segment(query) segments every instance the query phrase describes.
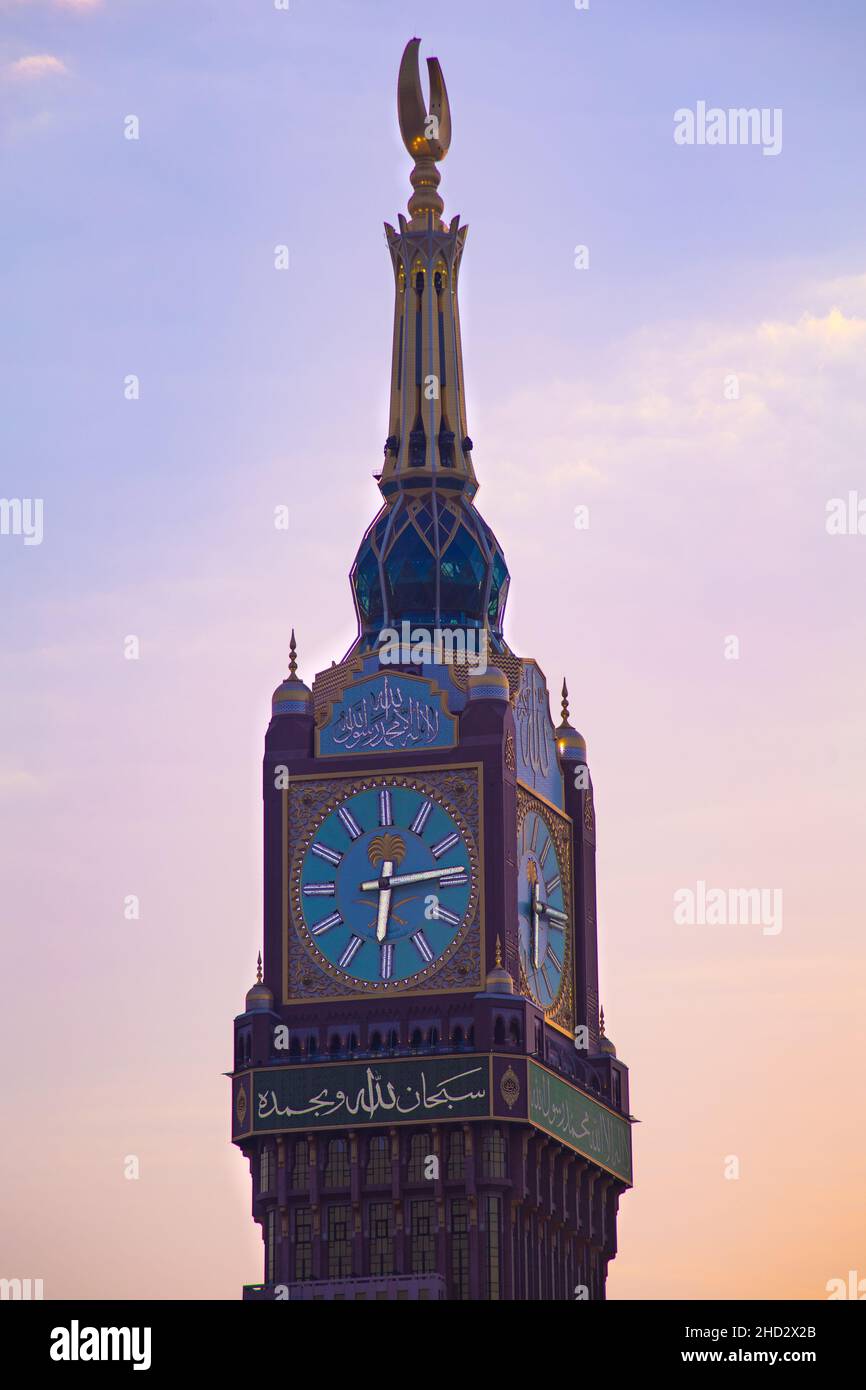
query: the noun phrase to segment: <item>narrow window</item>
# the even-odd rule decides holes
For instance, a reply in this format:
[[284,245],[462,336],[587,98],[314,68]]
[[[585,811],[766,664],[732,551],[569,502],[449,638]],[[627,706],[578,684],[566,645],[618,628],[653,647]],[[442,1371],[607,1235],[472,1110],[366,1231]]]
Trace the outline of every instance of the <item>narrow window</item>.
[[332,1279],[350,1277],[352,1273],[350,1226],[351,1209],[348,1205],[330,1206],[328,1213],[328,1276]]
[[349,1185],[348,1141],[341,1138],[332,1140],[328,1145],[324,1182],[326,1188],[344,1187]]
[[312,1213],[310,1208],[298,1208],[295,1214],[294,1269],[294,1276],[296,1280],[308,1280],[312,1278]]
[[412,1274],[425,1274],[435,1271],[435,1239],[433,1229],[433,1201],[428,1199],[414,1200],[410,1203],[410,1265]]
[[451,1204],[451,1256],[452,1292],[454,1299],[467,1300],[469,1296],[469,1236],[468,1203],[465,1199],[456,1199]]
[[370,1274],[374,1276],[384,1276],[393,1274],[393,1243],[392,1210],[390,1203],[371,1203],[370,1212]]

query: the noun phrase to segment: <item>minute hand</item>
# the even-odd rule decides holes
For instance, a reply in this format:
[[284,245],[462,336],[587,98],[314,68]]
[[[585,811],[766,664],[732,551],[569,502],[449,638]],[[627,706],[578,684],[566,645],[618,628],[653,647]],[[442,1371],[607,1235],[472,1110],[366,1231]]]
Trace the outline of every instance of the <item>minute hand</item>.
[[[389,878],[389,885],[396,887],[421,882],[436,880],[447,874],[455,872],[464,866],[450,866],[428,871],[397,875]],[[363,891],[373,891],[380,887],[379,879],[362,882],[359,887]]]

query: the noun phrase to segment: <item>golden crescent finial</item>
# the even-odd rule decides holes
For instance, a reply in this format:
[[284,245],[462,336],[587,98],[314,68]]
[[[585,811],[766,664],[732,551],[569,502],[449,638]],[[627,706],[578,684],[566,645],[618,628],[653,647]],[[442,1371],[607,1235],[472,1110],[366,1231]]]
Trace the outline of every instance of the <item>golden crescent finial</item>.
[[414,158],[424,157],[439,161],[445,158],[450,145],[451,135],[450,105],[439,61],[434,57],[427,59],[430,90],[430,106],[428,115],[421,86],[419,63],[420,38],[412,38],[406,45],[399,69],[397,94],[398,116],[401,134],[408,151]]
[[451,138],[451,121],[449,101],[440,65],[437,58],[427,58],[430,90],[430,104],[428,113],[421,86],[419,63],[420,38],[412,38],[406,46],[399,69],[397,93],[398,118],[402,137],[408,151],[415,161],[410,180],[414,190],[408,204],[412,230],[441,228],[441,220],[444,204],[437,190],[441,177],[436,164],[447,155]]

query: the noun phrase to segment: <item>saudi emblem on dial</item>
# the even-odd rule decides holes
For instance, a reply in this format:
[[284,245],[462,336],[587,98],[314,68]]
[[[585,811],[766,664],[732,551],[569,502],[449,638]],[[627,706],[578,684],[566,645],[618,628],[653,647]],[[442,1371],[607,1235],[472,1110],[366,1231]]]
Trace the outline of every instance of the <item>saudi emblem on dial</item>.
[[532,996],[545,1009],[550,1008],[559,996],[563,982],[569,924],[569,918],[561,865],[551,831],[545,819],[535,810],[527,810],[518,833],[518,847],[520,858],[518,885],[519,947],[521,964]]
[[472,836],[460,817],[432,789],[398,784],[396,780],[351,792],[315,825],[294,878],[296,917],[302,937],[317,959],[357,987],[387,991],[431,974],[455,950],[475,916],[478,896],[477,856]]

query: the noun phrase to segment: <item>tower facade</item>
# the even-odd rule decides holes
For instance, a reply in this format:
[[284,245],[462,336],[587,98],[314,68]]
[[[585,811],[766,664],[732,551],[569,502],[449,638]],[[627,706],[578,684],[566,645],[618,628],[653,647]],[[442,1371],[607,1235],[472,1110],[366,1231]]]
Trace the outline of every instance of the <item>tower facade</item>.
[[628,1072],[605,1035],[598,993],[594,800],[585,742],[570,722],[565,686],[559,725],[551,718],[546,680],[535,661],[512,652],[503,633],[509,578],[503,550],[474,503],[477,490],[463,379],[457,282],[468,229],[442,220],[439,167],[451,140],[450,108],[439,63],[428,58],[430,101],[424,104],[416,38],[405,49],[398,79],[398,116],[413,165],[408,213],[385,230],[394,272],[395,305],[388,433],[379,484],[383,503],[361,541],[350,575],[359,633],[348,655],[306,684],[298,677],[293,633],[289,674],[275,691],[264,756],[264,963],[233,1028],[232,1137],[251,1164],[253,1215],[263,1235],[263,1280],[243,1291],[246,1298],[542,1300],[601,1299],[616,1246],[617,1203],[632,1181]]

